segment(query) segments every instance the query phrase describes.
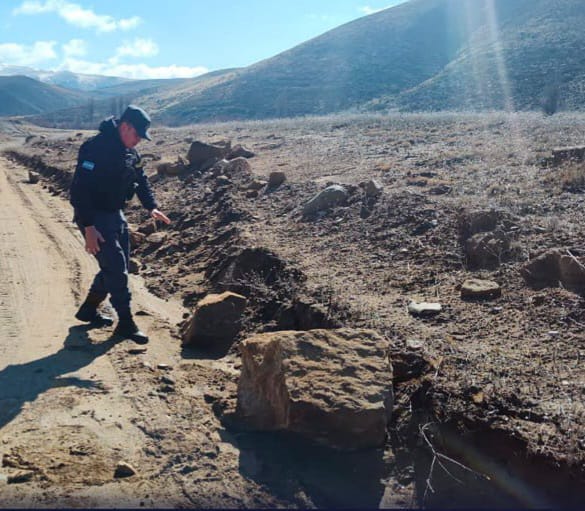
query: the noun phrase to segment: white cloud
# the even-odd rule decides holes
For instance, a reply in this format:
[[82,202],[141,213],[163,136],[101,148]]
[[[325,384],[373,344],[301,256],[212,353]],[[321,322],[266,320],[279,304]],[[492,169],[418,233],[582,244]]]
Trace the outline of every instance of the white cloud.
[[62,49],[65,57],[81,57],[87,55],[87,46],[85,41],[78,39],[73,39],[68,42],[62,45]]
[[77,73],[96,74],[108,76],[114,76],[138,79],[177,78],[186,78],[198,76],[206,73],[210,70],[202,66],[192,67],[172,65],[168,66],[149,66],[143,63],[135,64],[126,64],[94,62],[71,58],[66,58],[59,67],[59,70],[67,70]]
[[376,13],[386,9],[390,7],[391,6],[387,6],[379,8],[375,8],[368,6],[363,6],[358,9],[363,13],[363,14],[368,15]]
[[99,15],[90,9],[86,9],[79,5],[65,0],[47,0],[43,1],[35,0],[26,0],[18,7],[13,10],[14,15],[24,14],[25,15],[33,15],[52,12],[56,13],[68,23],[83,28],[93,28],[100,32],[109,32],[117,30],[129,30],[135,28],[142,20],[137,16],[120,20],[108,15]]
[[57,43],[54,41],[38,41],[31,45],[25,45],[13,43],[0,43],[0,61],[4,64],[26,66],[36,65],[43,62],[57,58],[54,48]]
[[159,51],[158,45],[153,41],[149,39],[142,39],[138,38],[133,41],[125,43],[121,46],[117,48],[115,56],[111,60],[112,62],[116,62],[121,58],[126,56],[139,58],[142,57],[149,57],[157,55]]

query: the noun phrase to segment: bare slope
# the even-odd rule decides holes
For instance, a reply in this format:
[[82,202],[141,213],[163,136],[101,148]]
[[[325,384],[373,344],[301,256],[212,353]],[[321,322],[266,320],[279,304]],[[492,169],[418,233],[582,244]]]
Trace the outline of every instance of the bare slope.
[[7,77],[0,77],[0,116],[21,115],[39,114],[61,109],[80,104],[87,100],[87,95],[82,93],[46,84],[24,76],[11,76]]

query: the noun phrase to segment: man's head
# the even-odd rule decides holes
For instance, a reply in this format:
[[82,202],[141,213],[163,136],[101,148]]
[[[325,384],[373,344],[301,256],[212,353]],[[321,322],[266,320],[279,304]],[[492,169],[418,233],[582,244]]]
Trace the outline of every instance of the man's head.
[[120,137],[125,147],[130,148],[134,147],[143,139],[151,140],[148,130],[151,122],[150,118],[144,110],[134,105],[129,105],[120,118],[119,129]]

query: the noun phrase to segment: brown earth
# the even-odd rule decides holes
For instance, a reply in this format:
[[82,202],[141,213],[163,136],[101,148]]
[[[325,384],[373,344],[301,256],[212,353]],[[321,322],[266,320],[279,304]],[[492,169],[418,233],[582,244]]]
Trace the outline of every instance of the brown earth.
[[[574,507],[585,498],[585,372],[583,368],[585,313],[582,290],[563,287],[530,288],[519,273],[523,265],[547,248],[561,247],[578,258],[585,254],[582,242],[583,168],[577,164],[549,168],[544,161],[553,147],[580,143],[580,117],[564,116],[544,119],[536,115],[491,115],[477,116],[346,117],[255,123],[205,125],[155,132],[155,142],[143,147],[145,158],[173,161],[186,156],[191,140],[238,142],[258,153],[250,162],[255,175],[266,178],[272,170],[285,170],[288,180],[277,189],[250,193],[248,176],[234,175],[219,179],[189,171],[178,177],[152,177],[156,193],[173,223],[156,242],[144,242],[134,249],[145,285],[159,296],[191,307],[208,292],[233,291],[246,295],[250,303],[241,338],[255,332],[335,326],[372,327],[390,339],[396,398],[393,422],[385,452],[336,453],[292,437],[238,432],[233,412],[239,363],[236,347],[219,360],[180,346],[165,330],[162,302],[153,303],[144,321],[164,339],[153,343],[146,356],[128,356],[125,345],[91,344],[93,365],[102,360],[119,380],[112,387],[114,395],[128,389],[124,411],[109,396],[103,401],[125,420],[166,422],[164,440],[151,433],[158,428],[137,428],[161,458],[142,448],[141,455],[123,452],[126,461],[145,465],[152,498],[146,505],[266,505],[373,506]],[[67,207],[57,195],[67,187],[79,143],[88,133],[46,133],[30,138],[9,156],[40,171],[49,195],[17,181],[11,186],[52,205],[48,212],[62,211],[60,228],[76,239],[66,220]],[[76,271],[85,281],[67,284],[71,266],[56,270],[65,280],[61,288],[51,282],[56,294],[45,301],[60,310],[43,316],[58,331],[66,327],[92,271],[78,263]],[[300,207],[328,183],[344,184],[349,190],[348,203],[313,218],[301,218]],[[156,386],[158,374],[140,363],[158,353],[172,360],[176,390],[162,401]],[[484,278],[501,284],[502,296],[484,301],[463,300],[459,288],[467,278]],[[411,300],[441,302],[441,314],[417,319],[406,311]],[[19,270],[32,283],[15,285],[7,303],[35,303],[19,295],[43,277]],[[368,200],[359,184],[373,177],[385,186],[379,200]],[[200,439],[207,438],[211,450],[226,443],[224,435],[232,439],[224,456],[201,458]],[[203,458],[216,493],[200,490],[196,473]],[[83,260],[78,238],[64,257],[54,256],[41,272],[60,261]],[[146,233],[153,228],[135,205],[128,217]],[[107,452],[108,442],[95,440],[108,467],[114,467],[118,457]],[[72,413],[58,394],[54,408],[72,423]],[[36,495],[32,485],[49,484],[37,474],[38,481],[21,484],[23,495]],[[5,330],[18,339],[27,331],[11,320]],[[177,304],[165,321],[175,327],[181,308]],[[473,254],[490,240],[498,253]],[[58,353],[64,340],[55,334],[56,344],[47,347],[47,354]],[[95,389],[69,389],[77,398],[82,391],[98,399]],[[8,163],[11,175],[25,176],[24,168]],[[2,317],[17,318],[24,307],[14,307]],[[228,482],[233,486],[229,501],[219,490]],[[103,340],[93,331],[83,337],[85,343]],[[80,492],[95,491],[94,482],[85,482]],[[126,482],[106,482],[106,487],[127,488]],[[38,335],[27,335],[32,346],[39,347]],[[41,233],[28,246],[43,246]],[[148,296],[143,292],[136,294],[139,307]],[[73,292],[67,313],[63,297]],[[51,393],[45,388],[33,405]],[[25,246],[12,248],[12,260]],[[107,372],[93,371],[109,383]],[[51,486],[57,495],[62,481]],[[26,413],[14,415],[17,425]],[[40,442],[44,434],[30,433]]]

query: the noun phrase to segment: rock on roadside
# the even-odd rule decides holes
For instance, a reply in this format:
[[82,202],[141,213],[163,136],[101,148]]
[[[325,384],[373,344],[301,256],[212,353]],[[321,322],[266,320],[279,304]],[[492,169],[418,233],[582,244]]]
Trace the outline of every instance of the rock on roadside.
[[241,319],[248,300],[245,297],[231,292],[225,292],[221,294],[210,294],[198,302],[191,319],[184,330],[182,341],[184,346],[188,345],[227,351],[233,342],[241,327]]
[[464,298],[486,299],[493,298],[501,297],[501,286],[497,283],[493,281],[477,279],[466,279],[461,286],[461,297]]
[[304,205],[302,212],[304,216],[312,215],[320,211],[326,210],[338,205],[342,204],[347,200],[348,194],[347,190],[342,185],[331,185],[317,194]]
[[237,415],[245,427],[257,430],[284,430],[299,433],[321,443],[338,448],[365,448],[382,446],[385,440],[386,429],[393,405],[392,370],[388,357],[389,342],[373,330],[336,329],[332,330],[286,331],[261,334],[248,338],[241,343],[242,369],[238,387]]

